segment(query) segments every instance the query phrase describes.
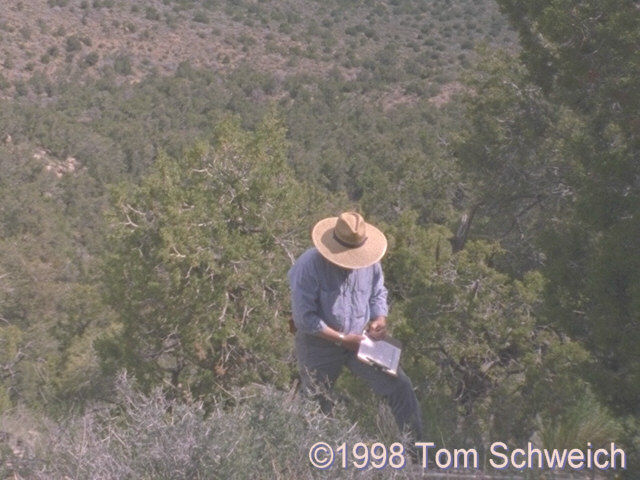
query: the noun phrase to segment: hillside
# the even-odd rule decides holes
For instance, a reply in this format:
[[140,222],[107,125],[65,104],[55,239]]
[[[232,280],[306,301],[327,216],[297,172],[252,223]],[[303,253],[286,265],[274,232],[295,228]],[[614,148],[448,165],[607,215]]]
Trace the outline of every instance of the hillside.
[[473,46],[482,41],[495,46],[512,45],[514,39],[492,1],[450,0],[341,1],[285,0],[277,2],[237,0],[231,1],[148,0],[143,2],[128,0],[20,0],[7,7],[0,18],[0,71],[3,95],[9,98],[13,93],[46,96],[48,92],[41,86],[48,81],[81,81],[86,78],[114,75],[122,82],[136,83],[147,75],[173,75],[181,63],[187,62],[194,68],[206,68],[224,75],[244,64],[270,75],[276,85],[293,75],[325,77],[337,71],[346,79],[382,76],[378,89],[387,94],[386,102],[403,101],[417,82],[438,86],[454,80],[456,74],[473,56]]
[[[337,384],[336,417],[323,417],[314,403],[298,402],[299,375],[289,324],[291,309],[287,273],[296,257],[310,245],[309,229],[317,220],[346,209],[357,210],[386,233],[389,247],[382,261],[390,308],[389,332],[403,344],[403,370],[411,377],[431,440],[453,447],[478,448],[486,467],[489,443],[594,449],[620,443],[637,462],[640,442],[637,336],[639,276],[638,99],[640,11],[632,1],[533,2],[489,0],[11,0],[0,14],[0,478],[174,478],[177,471],[190,478],[314,478],[308,459],[310,445],[320,441],[391,445],[399,437],[389,413],[364,385],[345,374]],[[340,470],[336,462],[335,478],[411,478],[412,471]],[[584,477],[605,478],[585,469]]]

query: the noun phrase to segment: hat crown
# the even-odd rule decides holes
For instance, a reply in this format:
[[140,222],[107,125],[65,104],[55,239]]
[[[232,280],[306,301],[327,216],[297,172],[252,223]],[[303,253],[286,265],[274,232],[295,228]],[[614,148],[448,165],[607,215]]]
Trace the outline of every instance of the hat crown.
[[328,261],[342,268],[351,269],[364,268],[372,265],[380,260],[385,254],[387,247],[387,241],[385,235],[375,226],[366,222],[361,215],[355,212],[344,212],[336,217],[327,217],[317,222],[313,228],[311,234],[312,240],[318,252]]
[[337,240],[344,245],[353,248],[361,246],[367,241],[366,232],[366,223],[361,215],[355,212],[344,212],[337,219],[334,234]]

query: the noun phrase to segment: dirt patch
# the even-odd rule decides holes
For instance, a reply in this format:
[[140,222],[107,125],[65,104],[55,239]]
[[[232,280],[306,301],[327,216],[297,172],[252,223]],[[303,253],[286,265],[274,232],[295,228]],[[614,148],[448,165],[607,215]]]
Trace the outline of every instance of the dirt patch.
[[454,95],[464,91],[465,87],[459,82],[450,82],[443,86],[438,94],[428,99],[428,101],[438,107],[440,107],[450,102]]

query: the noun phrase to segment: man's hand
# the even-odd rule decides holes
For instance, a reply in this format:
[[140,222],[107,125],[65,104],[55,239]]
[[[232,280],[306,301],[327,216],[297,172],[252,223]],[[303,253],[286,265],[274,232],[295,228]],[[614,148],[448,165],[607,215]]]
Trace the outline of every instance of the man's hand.
[[375,318],[370,322],[368,327],[367,332],[370,338],[374,340],[379,340],[383,339],[386,335],[387,331],[386,322],[386,317],[380,316]]
[[346,334],[342,342],[342,346],[347,349],[351,351],[357,352],[359,348],[361,341],[365,338],[361,335],[355,334]]

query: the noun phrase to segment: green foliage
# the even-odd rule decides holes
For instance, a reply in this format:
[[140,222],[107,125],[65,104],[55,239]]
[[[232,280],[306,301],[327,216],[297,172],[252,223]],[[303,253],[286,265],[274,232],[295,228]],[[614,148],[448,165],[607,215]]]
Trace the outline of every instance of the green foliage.
[[0,375],[0,413],[9,409],[12,405],[10,393],[15,391],[19,381],[17,377],[18,374],[17,369],[19,362],[23,359],[24,355],[21,348],[23,344],[21,329],[13,325],[0,326],[0,353],[0,370],[2,373]]
[[637,273],[638,253],[634,247],[639,231],[638,164],[640,93],[630,85],[640,72],[640,56],[637,46],[640,40],[640,13],[635,2],[590,1],[578,3],[498,1],[520,34],[523,46],[522,59],[531,80],[543,88],[549,101],[570,110],[575,119],[569,122],[554,122],[553,127],[559,130],[557,141],[565,165],[571,168],[571,175],[564,175],[564,181],[574,194],[563,215],[541,239],[547,256],[547,274],[550,280],[549,305],[558,323],[587,346],[599,361],[598,367],[592,371],[599,392],[614,409],[637,413],[638,380],[640,365],[629,347],[639,341],[634,323],[640,314],[636,298],[640,283]]
[[132,61],[130,56],[126,54],[122,54],[116,57],[114,61],[113,68],[116,73],[120,75],[127,76],[133,73]]
[[[91,261],[86,257],[87,247],[82,228],[76,228],[64,211],[72,208],[72,202],[65,204],[66,195],[77,186],[72,181],[65,185],[63,178],[73,163],[59,161],[42,150],[34,154],[23,148],[9,144],[0,149],[0,162],[4,174],[0,182],[0,321],[1,366],[0,388],[4,393],[4,399],[35,406],[44,399],[53,406],[56,398],[60,399],[87,387],[92,366],[90,350],[79,352],[78,343],[82,344],[94,334],[105,314],[97,296],[91,276]],[[67,348],[83,355],[83,361],[70,363]],[[64,371],[75,379],[74,383],[59,384],[59,376]],[[90,209],[91,201],[87,198],[83,208]]]
[[76,35],[72,35],[66,38],[66,51],[70,53],[75,52],[81,50],[82,46],[82,42],[80,38]]
[[433,437],[443,437],[451,444],[486,445],[495,440],[518,442],[526,441],[536,429],[535,417],[553,418],[585,390],[585,383],[578,377],[588,357],[580,347],[538,322],[544,281],[539,273],[530,273],[519,282],[491,267],[492,259],[500,254],[498,245],[474,240],[454,256],[447,241],[450,233],[442,228],[423,228],[415,225],[415,216],[407,215],[391,230],[392,245],[384,269],[397,297],[394,308],[394,335],[403,340],[405,368],[413,379],[423,400],[428,430]]
[[622,435],[622,424],[612,417],[611,413],[604,408],[590,392],[578,401],[576,405],[559,418],[551,422],[546,422],[540,427],[542,444],[547,448],[554,449],[562,449],[569,445],[586,445],[590,442],[595,449],[609,446],[612,440],[620,439]]
[[[634,2],[557,2],[501,0],[497,1],[520,35],[522,49],[518,61],[485,63],[475,83],[475,97],[469,100],[469,129],[458,148],[461,164],[477,192],[469,192],[469,202],[481,206],[472,222],[483,234],[500,239],[513,254],[524,253],[530,258],[514,270],[519,274],[539,264],[546,281],[543,310],[538,310],[538,324],[544,319],[553,327],[579,341],[589,354],[589,364],[580,377],[592,384],[597,400],[606,402],[615,414],[636,415],[640,365],[634,351],[639,339],[634,324],[640,313],[636,299],[639,290],[637,238],[640,233],[638,219],[638,121],[640,95],[629,84],[640,72],[639,36],[640,12]],[[558,422],[558,429],[576,433],[572,428],[584,406],[568,401],[569,413],[559,416],[552,412],[547,422]],[[497,263],[509,272],[516,264],[508,259]],[[501,218],[514,219],[511,229],[502,228]],[[566,391],[553,393],[568,402]],[[562,435],[545,426],[550,437]],[[567,352],[558,357],[549,349],[558,364]],[[529,244],[523,250],[514,240]],[[518,234],[503,237],[504,231]]]
[[303,97],[307,90],[321,89],[322,97],[316,95],[308,102],[294,103],[288,114],[293,166],[298,176],[327,188],[330,192],[346,192],[351,200],[359,202],[365,211],[378,218],[391,222],[405,210],[418,210],[422,222],[447,222],[453,215],[451,200],[459,174],[454,159],[447,155],[444,146],[456,125],[452,119],[454,112],[444,112],[425,102],[398,106],[388,111],[381,105],[363,104],[352,98],[349,89],[351,83],[338,76],[320,85],[305,85],[303,78],[297,79],[296,89]]
[[456,134],[452,149],[459,160],[465,182],[458,193],[460,200],[470,211],[469,223],[477,236],[498,239],[505,250],[505,258],[501,262],[503,268],[518,275],[530,269],[539,268],[543,260],[537,236],[540,230],[548,226],[550,217],[561,216],[563,203],[572,198],[573,191],[566,183],[567,177],[573,173],[574,163],[567,160],[558,144],[560,138],[573,126],[570,113],[560,111],[545,98],[539,88],[526,84],[527,70],[514,57],[503,52],[485,52],[484,60],[466,80],[471,93],[465,99],[467,124]]
[[[331,0],[274,2],[167,0],[149,5],[94,0],[106,30],[139,34],[114,36],[96,52],[79,53],[93,42],[73,24],[79,3],[85,27],[95,13],[87,2],[49,1],[48,17],[16,27],[10,16],[2,26],[3,55],[0,165],[0,410],[11,416],[23,405],[59,413],[108,395],[110,375],[127,366],[150,396],[127,391],[118,400],[139,404],[70,419],[69,437],[47,441],[32,465],[0,440],[0,476],[36,477],[36,473],[96,476],[97,458],[109,460],[105,471],[160,477],[177,468],[205,476],[309,477],[303,443],[313,432],[290,405],[271,387],[251,393],[262,402],[243,401],[235,388],[253,381],[281,386],[291,379],[291,343],[286,330],[288,294],[285,273],[293,258],[308,245],[308,225],[346,207],[359,209],[388,233],[391,247],[384,263],[392,299],[392,329],[407,344],[403,361],[419,391],[430,433],[452,444],[478,446],[488,438],[521,442],[534,432],[548,446],[570,437],[603,439],[620,435],[639,452],[637,412],[638,378],[636,320],[639,316],[638,191],[638,10],[633,1],[576,2],[499,0],[523,40],[518,49],[490,2],[401,0],[391,2]],[[368,431],[391,439],[396,434],[375,429],[386,417],[346,375],[340,387]],[[219,40],[223,48],[203,63],[188,54]],[[455,95],[459,71],[474,66],[462,90],[470,94],[462,104]],[[224,426],[217,431],[189,396],[205,398],[212,418]],[[346,423],[317,431],[332,438],[348,438]],[[491,39],[479,65],[471,48],[481,38]],[[170,37],[181,43],[159,55],[154,48]],[[487,51],[505,41],[519,56]],[[270,450],[277,442],[287,446],[293,457],[279,456]],[[107,218],[111,229],[104,247],[108,191],[115,193]],[[257,447],[269,459],[252,470]],[[276,105],[282,124],[266,114]],[[165,442],[155,444],[145,425]],[[47,431],[47,425],[36,424],[29,432]],[[231,112],[240,120],[220,123]],[[463,217],[456,235],[449,229]],[[165,398],[152,388],[166,387]]]
[[162,154],[157,160],[154,172],[132,191],[120,190],[114,195],[116,209],[111,222],[113,229],[106,261],[105,287],[108,301],[119,317],[122,327],[114,338],[101,342],[99,347],[105,360],[116,368],[123,365],[132,370],[145,386],[156,385],[167,379],[176,389],[179,384],[197,394],[221,393],[230,385],[255,380],[276,383],[286,378],[287,366],[284,359],[289,341],[282,313],[287,310],[288,296],[284,281],[295,245],[291,243],[307,213],[306,200],[286,167],[284,131],[277,121],[268,118],[255,133],[243,132],[235,122],[223,122],[218,128],[218,140],[215,146],[200,145],[176,160]]
[[85,56],[83,60],[85,64],[89,66],[93,66],[96,65],[99,59],[99,54],[96,52],[91,52]]
[[207,24],[210,22],[209,18],[205,12],[202,11],[198,11],[194,14],[193,21],[201,23]]

